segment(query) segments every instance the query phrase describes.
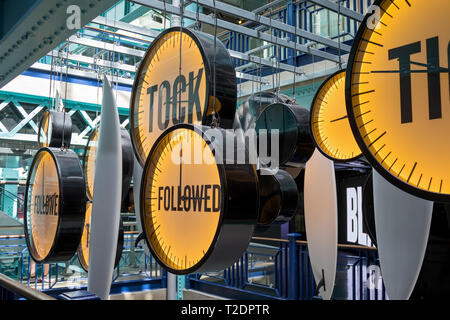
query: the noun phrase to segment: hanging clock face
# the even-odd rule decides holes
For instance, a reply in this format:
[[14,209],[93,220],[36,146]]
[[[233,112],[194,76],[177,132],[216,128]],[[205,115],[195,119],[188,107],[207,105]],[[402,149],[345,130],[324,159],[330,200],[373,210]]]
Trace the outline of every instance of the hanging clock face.
[[38,133],[38,145],[41,147],[70,147],[71,140],[72,134],[72,121],[70,115],[64,112],[57,111],[53,110],[46,110],[43,114],[39,126]]
[[186,124],[174,126],[165,132],[156,142],[145,165],[141,191],[141,218],[146,239],[153,254],[158,261],[171,272],[178,274],[184,274],[200,270],[220,270],[234,263],[240,256],[248,245],[258,217],[259,194],[256,171],[253,165],[228,165],[220,164],[219,157],[215,152],[214,145],[207,133],[202,127],[195,127]]
[[64,261],[70,259],[78,247],[84,222],[85,188],[84,180],[77,154],[73,151],[50,148],[43,148],[38,151],[33,160],[27,180],[24,209],[25,213],[24,220],[26,239],[29,251],[34,260],[38,262],[51,262]]
[[95,128],[89,137],[85,150],[83,158],[83,169],[85,177],[86,182],[86,186],[87,196],[89,200],[92,200],[93,196],[94,183],[95,173],[95,164],[97,145],[98,140],[99,132],[98,128]]
[[[311,156],[314,150],[314,145],[311,135],[309,125],[309,110],[296,104],[280,103],[273,103],[266,107],[261,113],[256,122],[255,128],[258,137],[262,130],[267,130],[268,141],[272,141],[272,130],[278,133],[279,144],[278,156],[280,165],[292,166],[297,167],[305,163]],[[277,152],[274,148],[272,152],[272,145],[268,144],[267,159],[264,154],[260,153],[259,158],[260,162],[264,165],[271,161],[271,157],[277,156]]]
[[[93,200],[94,183],[95,173],[95,166],[97,146],[99,137],[99,129],[95,128],[89,137],[83,156],[83,170],[85,175],[87,196],[89,200]],[[132,147],[129,133],[126,129],[122,128],[121,131],[122,161],[122,201],[128,193],[130,187],[134,164]]]
[[214,38],[209,35],[183,28],[180,34],[180,26],[163,31],[153,42],[140,65],[133,87],[130,109],[131,135],[136,156],[143,166],[155,141],[168,128],[176,123],[210,124],[213,107],[214,81],[213,70],[216,74],[216,98],[215,111],[219,114],[221,127],[231,128],[234,118],[237,92],[235,73],[229,53],[220,41],[216,42],[217,52],[214,52]]
[[321,86],[314,97],[311,109],[311,129],[314,140],[319,151],[327,157],[335,161],[349,161],[357,158],[362,154],[353,135],[348,119],[345,101],[345,69],[330,76]]
[[[86,205],[86,210],[83,231],[80,243],[78,250],[78,258],[82,267],[87,272],[89,268],[89,260],[90,240],[91,234],[90,236],[91,221],[92,207],[92,203],[89,201]],[[124,228],[122,220],[120,220],[119,234],[118,238],[118,242],[116,252],[116,257],[114,266],[115,268],[119,264],[123,249],[124,239]]]
[[350,55],[346,78],[346,101],[350,124],[359,146],[368,160],[386,179],[398,187],[417,196],[436,201],[450,201],[450,151],[448,140],[450,133],[449,60],[449,49],[450,29],[441,23],[448,21],[450,2],[446,0],[424,1],[411,0],[407,1],[396,1],[384,0],[374,2],[380,8],[379,15],[367,15],[362,23],[354,42]]
[[[259,175],[260,197],[260,214],[258,224],[258,226],[269,226],[274,223],[284,223],[289,221],[298,211],[300,203],[298,190],[294,178],[285,171],[280,169],[276,174]],[[261,169],[260,172],[265,170]]]

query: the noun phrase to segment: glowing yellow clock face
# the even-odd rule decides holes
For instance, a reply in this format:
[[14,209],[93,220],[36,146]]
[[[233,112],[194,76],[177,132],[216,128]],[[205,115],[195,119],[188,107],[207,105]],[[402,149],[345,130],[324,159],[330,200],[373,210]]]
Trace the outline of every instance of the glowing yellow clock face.
[[89,253],[90,233],[91,221],[92,207],[92,203],[88,202],[86,206],[86,210],[84,226],[79,248],[78,253],[80,262],[85,270],[88,270],[89,262]]
[[49,145],[52,132],[51,133],[52,129],[50,119],[50,113],[48,110],[43,113],[40,124],[39,129],[40,127],[39,134],[39,145],[42,147],[48,147]]
[[347,71],[346,86],[346,100],[350,123],[359,145],[368,159],[380,173],[392,183],[415,195],[437,201],[450,201],[450,142],[449,59],[449,49],[450,29],[447,24],[450,7],[450,1],[446,0],[418,1],[420,0],[396,1],[385,0],[375,2],[379,10],[362,22],[353,46]]
[[311,125],[313,136],[320,151],[333,160],[346,161],[359,157],[361,152],[351,130],[347,115],[347,111],[345,101],[345,71],[341,71],[328,78],[321,86],[314,99],[311,110]]
[[[211,148],[199,133],[190,129],[177,128],[171,131],[166,132],[155,146],[147,161],[143,175],[143,181],[141,196],[142,219],[146,237],[153,253],[162,264],[178,273],[188,273],[200,267],[211,251],[217,238],[222,212],[222,186],[220,173]],[[195,160],[200,154],[203,160]]]
[[208,90],[207,71],[202,54],[195,40],[187,33],[174,30],[163,35],[153,43],[142,62],[134,84],[130,110],[131,132],[135,150],[142,165],[144,164],[154,143],[166,129],[178,123],[201,124],[208,104]]
[[59,212],[60,208],[59,204],[60,190],[58,172],[55,161],[49,152],[40,152],[38,155],[31,173],[30,186],[29,194],[31,194],[30,200],[31,202],[28,206],[29,212],[25,213],[30,216],[27,220],[30,225],[28,229],[30,233],[30,243],[34,258],[38,260],[44,259],[49,253],[54,243],[58,226]]
[[91,134],[88,141],[85,151],[83,168],[86,182],[86,189],[88,198],[91,200],[93,199],[93,193],[95,173],[95,164],[97,147],[99,131],[97,127]]

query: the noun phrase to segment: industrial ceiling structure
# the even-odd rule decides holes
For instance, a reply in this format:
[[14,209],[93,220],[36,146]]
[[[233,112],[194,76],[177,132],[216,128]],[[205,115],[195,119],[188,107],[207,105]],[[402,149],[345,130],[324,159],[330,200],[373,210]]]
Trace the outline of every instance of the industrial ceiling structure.
[[[249,1],[227,0],[136,0],[132,1],[98,0],[28,0],[19,2],[7,0],[0,4],[0,69],[0,133],[0,138],[4,146],[20,142],[27,146],[37,140],[37,128],[40,115],[48,106],[48,93],[42,93],[42,97],[16,97],[1,93],[2,87],[18,76],[29,70],[48,76],[52,80],[66,81],[70,78],[83,79],[99,82],[101,74],[111,75],[114,83],[130,90],[138,67],[148,47],[163,29],[183,22],[184,26],[199,29],[204,32],[217,35],[227,48],[233,60],[239,82],[238,94],[241,100],[257,91],[272,90],[277,85],[285,88],[320,79],[346,65],[347,57],[358,26],[372,1],[368,0],[299,0],[279,1],[255,0]],[[99,120],[98,111],[73,101],[66,104],[76,129],[74,145],[82,146]],[[123,128],[128,125],[127,108],[119,109]],[[80,28],[74,28],[73,20],[77,13],[74,9],[79,8]]]
[[[14,7],[13,1],[4,1],[2,13],[5,16],[0,49],[0,87],[31,66],[44,70],[50,67],[35,62],[46,55],[65,59],[63,65],[69,65],[69,73],[89,77],[97,77],[87,72],[81,73],[67,61],[110,68],[133,74],[152,39],[158,35],[158,31],[137,26],[124,21],[124,16],[121,20],[99,16],[118,1],[111,0],[83,1],[68,1],[56,0],[36,1],[24,5],[17,24],[7,24],[10,7]],[[212,0],[180,1],[134,0],[133,3],[166,15],[181,16],[204,25],[203,29],[216,24],[221,31],[222,40],[232,32],[283,49],[288,49],[297,54],[305,54],[336,63],[346,63],[340,55],[350,52],[350,46],[342,41],[321,35],[311,31],[310,23],[297,24],[290,21],[288,17],[278,14],[282,10],[286,11],[286,6],[304,3],[307,11],[310,6],[311,11],[322,9],[330,11],[357,22],[362,20],[363,14],[348,8],[349,1],[314,0],[308,1],[275,1],[268,3],[264,1],[216,1]],[[229,49],[231,56],[236,59],[245,62],[248,67],[255,64],[277,68],[277,70],[295,72],[299,75],[304,75],[303,71],[292,64],[259,57],[258,52],[265,48],[258,47],[248,51]],[[81,30],[71,30],[67,28],[67,9],[73,3],[81,8],[81,25],[90,24]],[[252,68],[239,68],[238,77],[245,80],[260,81],[251,72],[247,73]],[[116,56],[110,61],[98,58],[106,52],[132,57],[132,59],[120,60]],[[68,43],[95,49],[89,54],[77,54],[81,49],[73,50],[73,46],[66,47]],[[251,11],[241,8],[244,3],[248,7],[263,4]],[[132,76],[120,78],[120,82],[132,83]],[[131,46],[125,41],[121,43],[121,38],[135,42]],[[134,38],[125,34],[135,34],[139,38]],[[201,8],[204,13],[196,11],[197,6]],[[213,15],[217,11],[217,20]],[[55,67],[56,72],[62,71]],[[194,9],[189,8],[193,3]]]

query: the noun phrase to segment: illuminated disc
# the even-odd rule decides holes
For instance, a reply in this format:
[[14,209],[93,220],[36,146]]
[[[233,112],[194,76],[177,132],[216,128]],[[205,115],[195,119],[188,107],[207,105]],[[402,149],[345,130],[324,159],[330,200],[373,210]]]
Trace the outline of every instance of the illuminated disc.
[[51,135],[51,126],[50,117],[50,113],[48,110],[43,113],[40,123],[39,127],[38,144],[42,147],[48,147],[49,145],[49,138]]
[[78,155],[74,151],[54,148],[41,148],[36,154],[30,167],[26,187],[24,209],[24,221],[27,246],[33,259],[38,262],[54,262],[65,261],[71,258],[77,250],[82,232],[86,199],[84,179]]
[[[89,266],[90,235],[92,211],[92,203],[88,202],[86,205],[86,209],[85,218],[82,236],[81,238],[80,245],[78,249],[78,257],[81,265],[84,270],[88,272]],[[123,249],[124,237],[124,229],[122,220],[120,220],[119,234],[118,239],[118,243],[116,253],[116,257],[114,267],[115,267],[119,264]]]
[[450,4],[449,0],[420,1],[416,0],[402,1],[382,0],[375,3],[378,7],[379,20],[377,14],[365,16],[354,42],[350,56],[346,79],[346,100],[350,123],[357,141],[363,153],[380,174],[396,186],[417,196],[436,201],[450,201],[450,146],[448,138],[450,133],[449,62],[449,49],[450,29],[443,22],[447,21]]
[[362,154],[354,137],[348,120],[345,99],[345,69],[330,76],[320,87],[314,98],[311,109],[311,130],[317,147],[325,156],[333,160],[342,161],[348,161],[357,158]]
[[38,143],[39,147],[70,147],[71,140],[72,134],[72,122],[71,118],[69,114],[61,111],[51,110],[46,110],[43,114],[41,120],[39,124],[38,133]]
[[[198,268],[202,264],[213,248],[219,229],[222,213],[222,184],[220,172],[211,149],[200,133],[184,128],[178,128],[167,133],[160,138],[148,159],[143,174],[143,183],[141,193],[141,200],[146,200],[142,206],[142,219],[146,236],[152,252],[162,264],[178,273],[188,273]],[[182,158],[185,163],[179,164],[180,154],[184,157],[196,154],[203,154],[204,159],[209,159],[211,163],[188,164],[187,158]],[[200,148],[194,151],[196,147]]]
[[34,256],[37,260],[41,260],[48,256],[53,245],[58,227],[59,211],[60,186],[59,182],[58,171],[54,160],[50,153],[46,152],[42,152],[38,154],[32,173],[30,182],[31,198],[31,205],[30,209],[27,213],[31,233],[29,238]]
[[95,128],[89,137],[87,144],[85,148],[85,151],[83,159],[83,167],[86,183],[86,187],[87,195],[88,199],[92,200],[93,198],[94,181],[95,175],[95,165],[97,146],[99,134],[98,128]]
[[143,166],[154,143],[161,134],[171,126],[179,123],[202,124],[210,123],[214,102],[213,98],[214,92],[212,69],[215,62],[216,80],[216,98],[215,111],[219,114],[221,127],[231,128],[234,120],[237,91],[235,73],[231,59],[225,47],[220,41],[216,42],[216,52],[214,52],[214,38],[209,35],[183,28],[180,34],[180,27],[174,27],[162,32],[152,43],[141,63],[135,79],[130,104],[130,127],[134,150],[138,159]]
[[80,246],[78,250],[78,255],[81,266],[82,264],[83,269],[88,270],[89,262],[89,254],[90,232],[91,221],[92,207],[92,203],[89,201],[86,205],[85,223],[84,224],[83,231],[80,243]]
[[[85,175],[87,196],[89,200],[93,200],[94,183],[95,173],[95,166],[97,147],[99,136],[99,129],[95,128],[89,137],[83,156],[83,170]],[[128,193],[130,187],[134,163],[133,154],[130,137],[128,131],[122,127],[120,131],[121,135],[122,157],[122,169],[123,173],[122,178],[122,201]]]

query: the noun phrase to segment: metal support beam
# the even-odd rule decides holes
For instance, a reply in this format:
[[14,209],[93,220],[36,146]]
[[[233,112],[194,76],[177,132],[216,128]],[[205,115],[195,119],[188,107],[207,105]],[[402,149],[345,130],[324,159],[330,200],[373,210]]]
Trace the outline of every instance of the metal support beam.
[[[76,70],[69,68],[69,70],[67,70],[67,74],[70,76],[82,77],[97,80],[97,73],[95,72],[90,72],[78,70]],[[40,70],[50,72],[52,71],[51,65],[47,64],[40,63],[36,63],[29,67],[33,69]],[[118,84],[133,85],[133,80],[131,79],[127,79],[122,77],[118,77],[114,76],[114,84],[117,80]],[[54,66],[53,69],[53,73],[58,73],[65,74],[66,72],[66,68],[64,67]]]
[[270,8],[281,3],[285,3],[287,1],[285,0],[275,0],[252,11],[253,13],[257,14],[261,12],[264,12],[265,10]]
[[102,67],[118,69],[119,70],[131,72],[136,72],[137,68],[136,66],[115,62],[99,59],[97,59],[86,56],[74,54],[69,53],[68,55],[64,52],[59,52],[54,50],[50,52],[49,51],[48,56],[52,56],[56,58],[66,59],[83,63],[87,63],[93,65],[97,65]]
[[[337,13],[340,12],[340,15],[353,19],[361,23],[364,18],[364,15],[342,6],[338,0],[338,3],[337,3],[327,0],[309,0],[307,1],[321,6],[327,9]],[[339,8],[340,5],[340,9]]]
[[[219,1],[207,0],[198,0],[199,4],[212,8],[216,7],[216,9],[225,13],[241,18],[258,23],[262,25],[280,30],[286,32],[290,33],[293,35],[297,34],[297,36],[305,39],[314,41],[318,43],[338,49],[339,47],[339,43],[331,39],[318,35],[312,33],[285,23],[283,23],[277,20],[268,18],[228,4]],[[341,44],[340,46],[342,51],[350,52],[351,47],[347,45]]]
[[244,72],[236,72],[236,77],[242,79],[251,81],[264,84],[268,84],[268,82],[263,81],[260,76],[255,76],[243,73]]
[[278,69],[284,71],[294,72],[301,75],[305,73],[304,72],[303,70],[297,67],[290,65],[282,63],[278,63],[274,61],[268,59],[264,59],[244,53],[239,52],[231,50],[228,50],[230,54],[231,57],[234,58],[262,65],[267,66]]
[[[31,65],[70,36],[77,32],[77,24],[72,22],[78,18],[72,9],[79,8],[79,25],[82,27],[116,3],[118,0],[100,0],[96,1],[88,0],[69,0],[65,1],[57,0],[46,0],[44,1],[37,1],[35,5],[29,8],[17,22],[14,26],[0,41],[0,88],[27,69]],[[2,14],[7,14],[7,12],[2,12]],[[69,7],[72,5],[76,7]]]
[[121,21],[108,19],[100,16],[91,21],[93,23],[105,26],[112,28],[114,28],[133,33],[154,38],[158,36],[160,32],[150,29],[142,27],[137,26],[127,23]]
[[[105,49],[111,51],[120,52],[126,54],[131,54],[142,58],[145,54],[145,51],[141,50],[131,49],[126,47],[118,46],[91,39],[79,38],[73,35],[69,40],[70,42],[100,49]],[[261,63],[263,65],[277,68],[281,70],[293,72],[295,69],[298,74],[303,74],[303,72],[298,68],[282,63],[279,64],[266,59],[261,59],[242,53],[230,50],[229,50],[231,57],[250,62]],[[135,67],[115,62],[111,62],[103,60],[97,60],[97,64],[109,68],[113,68],[132,72],[136,72]],[[77,55],[69,54],[69,60],[74,60],[87,63],[95,64],[94,58]],[[72,75],[85,76],[91,78],[96,78],[95,73],[90,73],[76,70],[69,70],[68,74]],[[241,72],[236,73],[237,78],[253,81],[260,82],[260,80],[250,75],[245,75]],[[50,70],[51,66],[43,67],[48,65],[38,63],[32,66],[32,68]],[[53,51],[49,54],[63,59],[66,57],[66,53],[62,53],[58,56],[58,51]],[[60,68],[54,66],[55,72],[65,72],[65,67]],[[120,78],[119,82],[123,82],[128,83],[127,79]],[[73,73],[76,71],[77,74]]]
[[72,36],[67,40],[71,43],[87,46],[95,48],[107,50],[112,52],[116,52],[129,55],[140,57],[142,58],[145,54],[145,51],[141,50],[134,49],[118,45],[113,44],[91,39],[76,36]]
[[[264,33],[242,26],[219,19],[217,19],[217,24],[220,28],[239,33],[280,46],[292,49],[338,63],[340,62],[338,56],[333,54],[309,47],[274,36]],[[160,10],[164,10],[164,6],[167,12],[177,15],[181,15],[180,8],[174,6],[169,4],[164,5],[163,2],[156,0],[132,0],[133,2]],[[216,19],[210,16],[200,13],[198,16],[200,22],[215,25]],[[189,19],[196,20],[197,16],[196,12],[189,10],[184,10],[184,17]]]

